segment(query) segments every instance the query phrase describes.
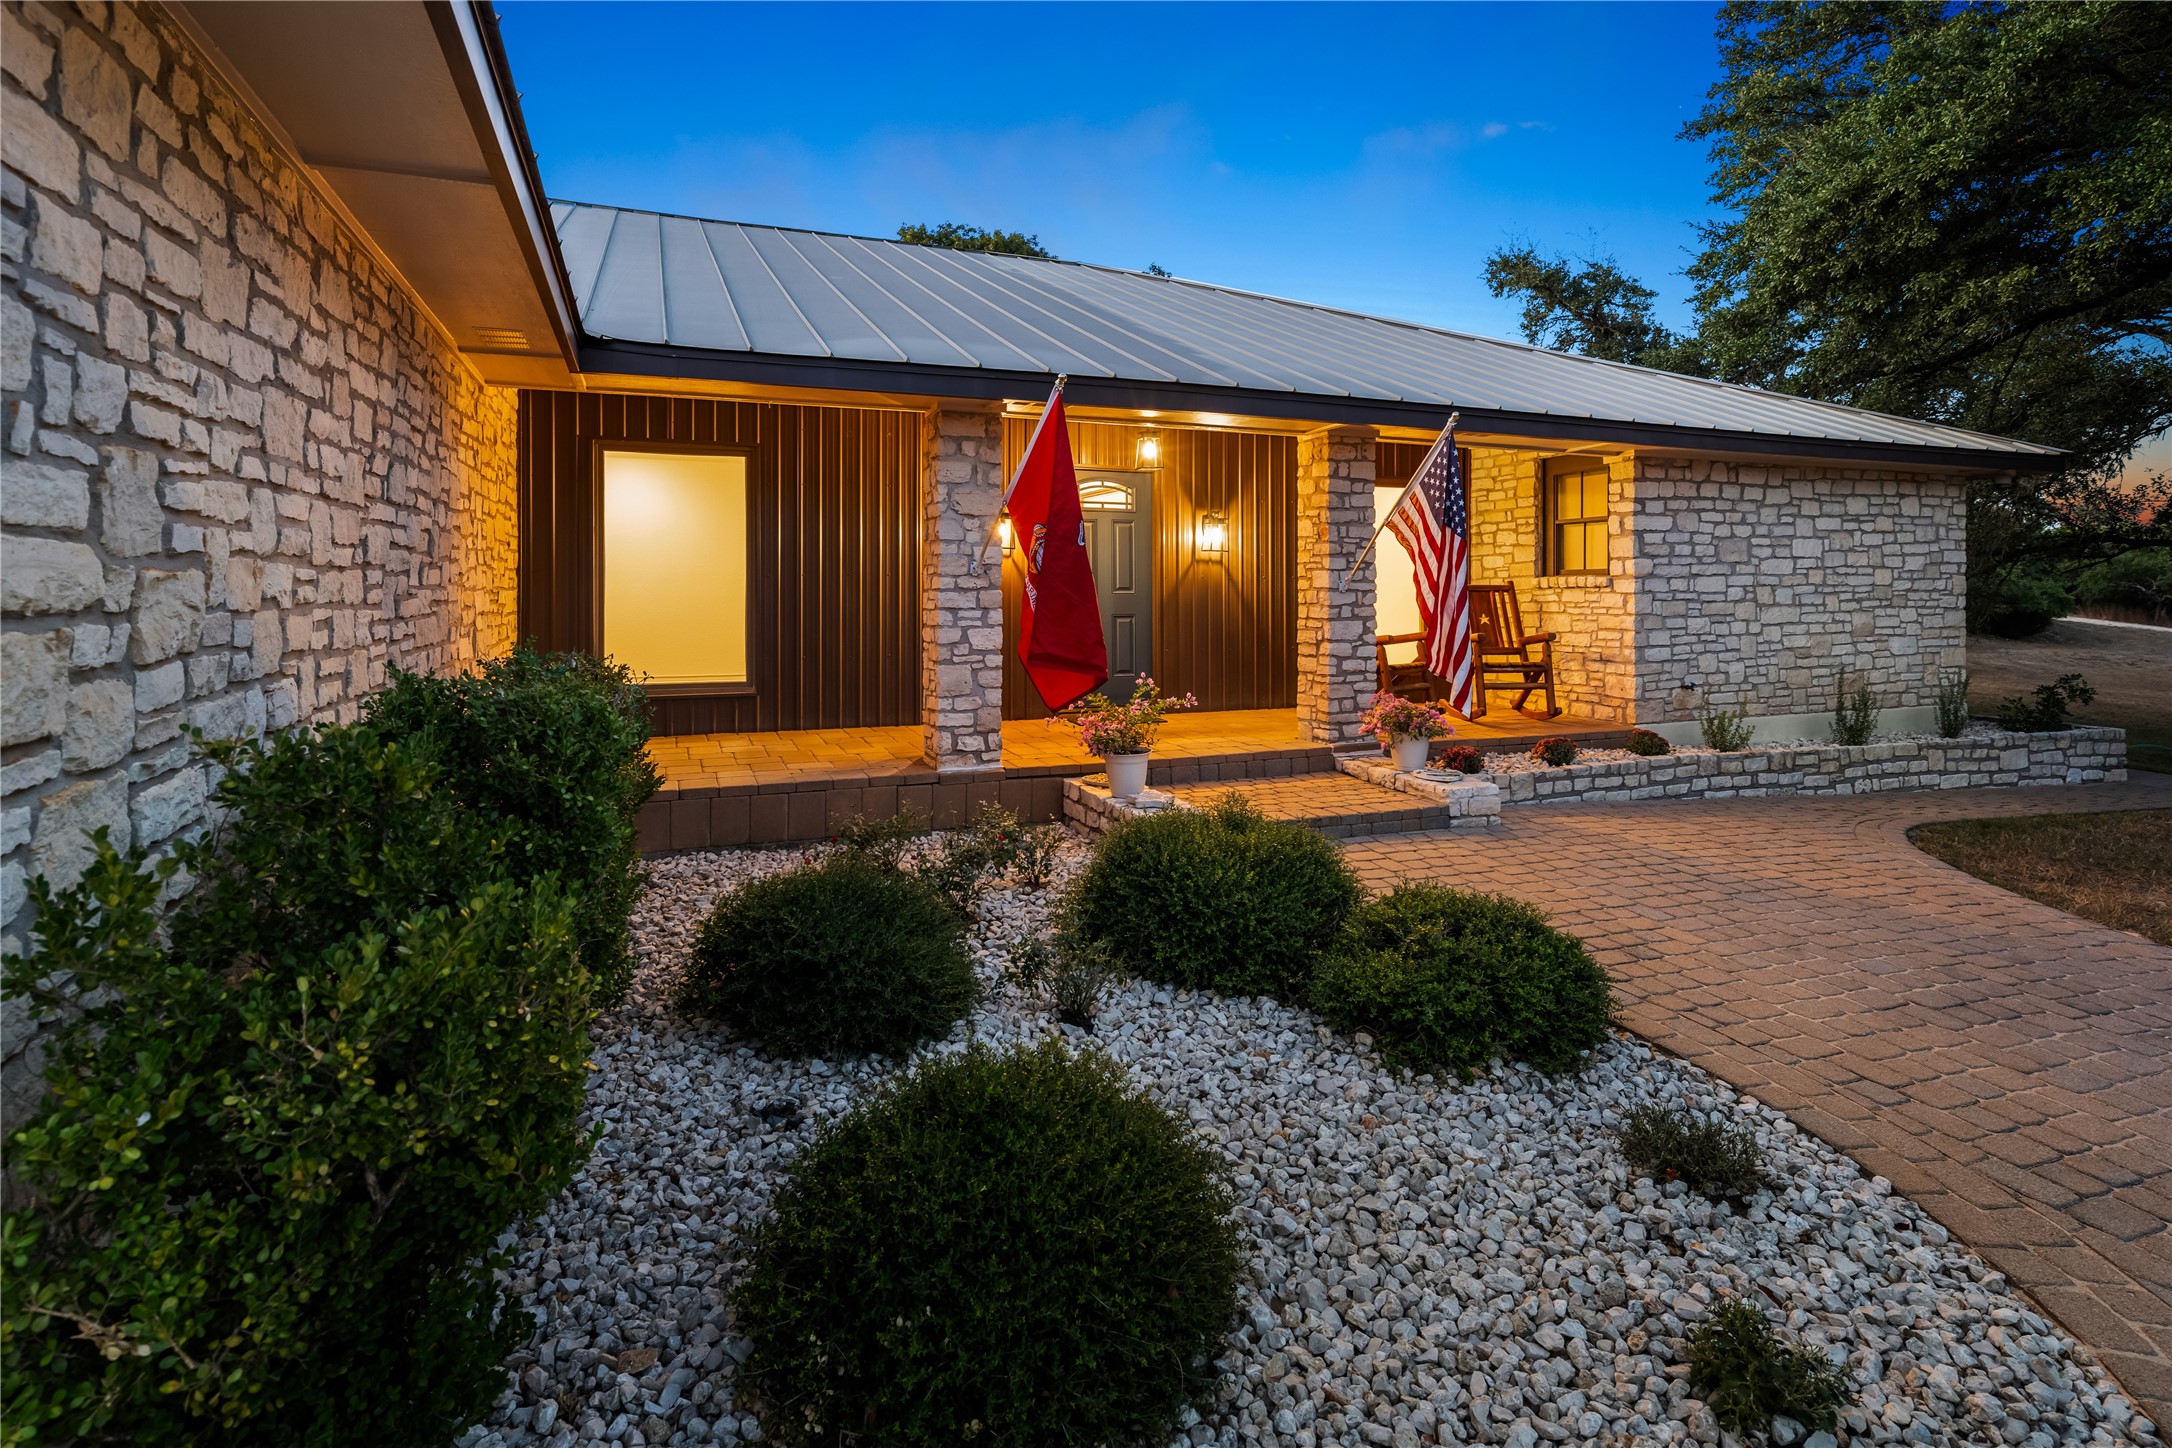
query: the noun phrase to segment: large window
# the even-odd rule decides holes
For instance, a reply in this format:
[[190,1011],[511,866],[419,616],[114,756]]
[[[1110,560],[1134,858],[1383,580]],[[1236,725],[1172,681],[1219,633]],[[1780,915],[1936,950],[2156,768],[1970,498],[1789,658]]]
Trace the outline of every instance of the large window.
[[1570,458],[1550,460],[1546,466],[1543,493],[1545,571],[1554,574],[1599,573],[1608,572],[1608,469],[1603,461]]
[[744,686],[748,683],[748,556],[747,459],[744,455],[606,450],[603,454],[603,645],[606,652],[661,687]]

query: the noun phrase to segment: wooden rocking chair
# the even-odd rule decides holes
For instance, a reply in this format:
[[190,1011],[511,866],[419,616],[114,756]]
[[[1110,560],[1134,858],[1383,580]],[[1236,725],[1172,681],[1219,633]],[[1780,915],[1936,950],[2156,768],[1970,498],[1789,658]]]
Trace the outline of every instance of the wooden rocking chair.
[[[1391,693],[1417,702],[1432,702],[1448,686],[1428,671],[1422,652],[1424,633],[1376,636],[1376,657],[1379,693]],[[1389,647],[1413,643],[1421,644],[1421,654],[1417,659],[1398,663],[1389,660]]]
[[[1473,719],[1485,715],[1488,691],[1519,690],[1511,708],[1532,717],[1551,719],[1562,714],[1556,700],[1551,644],[1557,636],[1554,632],[1524,633],[1514,584],[1473,585],[1470,590],[1474,653],[1478,676],[1474,693]],[[1543,692],[1546,711],[1537,715],[1523,707],[1533,692]]]

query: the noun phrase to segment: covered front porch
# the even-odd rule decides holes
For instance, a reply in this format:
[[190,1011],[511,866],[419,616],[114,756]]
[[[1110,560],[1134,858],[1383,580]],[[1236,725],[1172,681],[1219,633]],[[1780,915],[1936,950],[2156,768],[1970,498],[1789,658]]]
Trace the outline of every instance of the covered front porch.
[[[985,802],[996,802],[1031,821],[1061,818],[1063,779],[1100,771],[1101,761],[1082,752],[1074,732],[1060,721],[1012,719],[1002,723],[1002,766],[963,777],[928,762],[918,725],[662,736],[652,740],[649,750],[664,783],[642,817],[642,847],[646,852],[821,839],[855,816],[885,817],[904,809],[918,810],[938,825],[959,823]],[[1178,786],[1300,775],[1332,770],[1336,753],[1374,748],[1367,742],[1329,746],[1303,739],[1295,708],[1182,712],[1171,717],[1155,748],[1152,782]],[[1587,747],[1610,747],[1626,737],[1627,725],[1566,716],[1543,722],[1499,709],[1483,719],[1458,723],[1455,739],[1490,752],[1526,749],[1541,737],[1564,735]]]

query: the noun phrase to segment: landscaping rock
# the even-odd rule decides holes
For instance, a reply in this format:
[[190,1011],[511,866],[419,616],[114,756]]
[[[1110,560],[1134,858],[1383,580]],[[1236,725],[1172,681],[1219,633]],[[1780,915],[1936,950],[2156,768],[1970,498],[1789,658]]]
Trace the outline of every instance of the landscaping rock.
[[[1632,1037],[1618,1034],[1570,1078],[1499,1065],[1467,1084],[1386,1070],[1367,1047],[1327,1031],[1303,1008],[1125,982],[1107,991],[1091,1040],[1224,1157],[1255,1251],[1224,1345],[1216,1401],[1179,1441],[1262,1448],[1469,1443],[1717,1444],[1727,1439],[1686,1381],[1687,1333],[1723,1292],[1750,1298],[1801,1345],[1843,1365],[1854,1401],[1842,1436],[1867,1443],[2157,1443],[2156,1432],[2077,1346],[1912,1204],[1783,1117]],[[640,972],[629,1001],[598,1024],[587,1121],[603,1133],[585,1172],[514,1247],[508,1279],[538,1332],[508,1364],[506,1397],[464,1443],[757,1443],[761,1430],[735,1379],[752,1345],[734,1333],[727,1304],[737,1249],[794,1155],[898,1060],[775,1061],[714,1028],[679,1021],[664,1008],[696,928],[720,895],[745,880],[805,861],[808,850],[685,854],[658,859],[634,925]],[[1630,1107],[1649,1101],[1728,1116],[1753,1131],[1775,1184],[1737,1208],[1632,1178],[1611,1137]],[[1062,884],[1084,859],[1073,843],[1046,890],[995,889],[984,898],[971,940],[986,999],[933,1053],[957,1052],[974,1036],[1000,1046],[1057,1032],[1051,1006],[1005,981],[1007,941],[1046,928]],[[1832,1436],[1796,1427],[1799,1448],[1831,1448]]]

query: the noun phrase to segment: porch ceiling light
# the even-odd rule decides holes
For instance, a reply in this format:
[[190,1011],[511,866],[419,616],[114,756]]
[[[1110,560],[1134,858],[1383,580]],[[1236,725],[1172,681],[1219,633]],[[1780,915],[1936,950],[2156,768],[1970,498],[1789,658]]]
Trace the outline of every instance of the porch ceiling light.
[[1226,552],[1228,544],[1228,527],[1226,518],[1222,513],[1208,512],[1201,515],[1196,529],[1196,550],[1203,555],[1219,556]]

